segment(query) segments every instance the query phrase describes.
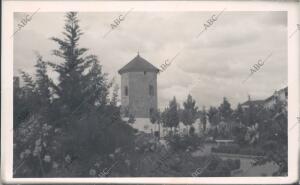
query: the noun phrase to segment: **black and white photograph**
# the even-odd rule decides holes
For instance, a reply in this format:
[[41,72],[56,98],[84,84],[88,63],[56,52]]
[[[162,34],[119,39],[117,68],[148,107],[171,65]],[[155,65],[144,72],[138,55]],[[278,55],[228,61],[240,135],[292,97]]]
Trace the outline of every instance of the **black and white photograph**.
[[[296,177],[299,173],[298,149],[299,145],[299,56],[289,44],[298,46],[300,31],[299,12],[294,12],[295,6],[299,6],[299,1],[292,1],[288,6],[280,1],[268,2],[267,6],[256,9],[254,5],[238,10],[235,6],[222,3],[215,8],[209,6],[196,9],[197,2],[169,2],[169,9],[158,9],[159,2],[132,2],[121,8],[120,2],[112,2],[117,8],[86,11],[79,8],[81,4],[72,4],[70,0],[63,7],[70,5],[65,11],[55,10],[55,1],[49,7],[35,2],[27,11],[25,6],[12,12],[10,22],[12,30],[8,36],[11,51],[10,100],[11,104],[6,111],[10,110],[11,121],[1,123],[9,126],[11,137],[10,145],[12,162],[9,174],[15,179],[83,178],[87,179],[149,178],[168,178],[189,177],[191,183],[194,179],[223,177],[223,179],[237,177],[262,178],[281,178]],[[103,3],[105,7],[115,6]],[[4,137],[2,128],[2,143]]]

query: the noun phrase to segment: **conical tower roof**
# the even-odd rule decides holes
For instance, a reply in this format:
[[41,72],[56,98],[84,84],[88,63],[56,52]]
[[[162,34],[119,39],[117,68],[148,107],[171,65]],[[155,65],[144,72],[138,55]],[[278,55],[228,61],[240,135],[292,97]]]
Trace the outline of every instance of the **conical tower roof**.
[[121,74],[128,72],[140,72],[145,71],[150,72],[154,72],[158,73],[159,71],[160,70],[143,58],[138,54],[136,54],[138,55],[134,58],[128,63],[118,71],[120,75]]

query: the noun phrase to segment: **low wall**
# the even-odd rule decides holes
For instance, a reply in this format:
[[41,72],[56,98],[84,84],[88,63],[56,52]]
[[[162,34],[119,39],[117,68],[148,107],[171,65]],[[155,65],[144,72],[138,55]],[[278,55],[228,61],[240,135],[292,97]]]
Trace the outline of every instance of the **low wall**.
[[247,155],[237,154],[221,153],[211,152],[211,154],[216,155],[221,157],[234,158],[239,158],[254,159],[261,158],[264,156],[259,156]]

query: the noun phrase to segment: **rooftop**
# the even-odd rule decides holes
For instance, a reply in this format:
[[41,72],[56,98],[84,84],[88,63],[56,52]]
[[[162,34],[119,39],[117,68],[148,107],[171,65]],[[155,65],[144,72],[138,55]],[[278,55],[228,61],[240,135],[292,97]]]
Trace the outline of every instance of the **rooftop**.
[[121,74],[128,72],[142,72],[140,71],[154,72],[158,73],[159,71],[160,70],[143,58],[138,54],[136,54],[138,55],[134,58],[128,63],[118,71],[120,75]]
[[264,102],[264,100],[249,100],[241,104],[242,106],[245,105],[250,105],[251,102],[253,105],[262,105]]

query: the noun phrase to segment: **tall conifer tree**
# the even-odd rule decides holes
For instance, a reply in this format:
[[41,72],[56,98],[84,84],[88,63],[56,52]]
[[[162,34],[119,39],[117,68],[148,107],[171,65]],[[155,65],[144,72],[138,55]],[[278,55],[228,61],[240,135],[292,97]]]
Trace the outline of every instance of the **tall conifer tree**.
[[87,49],[85,48],[79,48],[78,43],[81,35],[83,34],[80,29],[79,25],[79,21],[76,12],[70,12],[66,14],[66,19],[63,33],[64,37],[61,39],[56,37],[50,38],[54,41],[59,45],[59,49],[53,51],[54,55],[63,59],[63,62],[59,64],[49,63],[59,75],[59,85],[54,85],[55,93],[59,96],[60,102],[67,110],[72,111],[76,109],[82,102],[85,97],[85,91],[87,88],[87,83],[84,83],[85,78],[84,72],[88,69],[93,62],[97,61],[96,57],[92,55],[85,56]]
[[80,29],[78,17],[76,12],[70,12],[66,14],[66,19],[63,33],[64,37],[61,39],[56,37],[50,38],[59,45],[59,49],[53,50],[54,55],[63,59],[63,62],[59,64],[49,63],[59,75],[59,81],[57,85],[51,83],[58,97],[59,102],[63,108],[63,112],[69,113],[73,113],[76,111],[84,112],[89,107],[106,105],[108,100],[107,97],[109,93],[109,89],[112,84],[107,82],[107,74],[102,72],[102,67],[95,55],[87,55],[86,53],[88,49],[79,47],[78,44],[80,37],[83,33]]

